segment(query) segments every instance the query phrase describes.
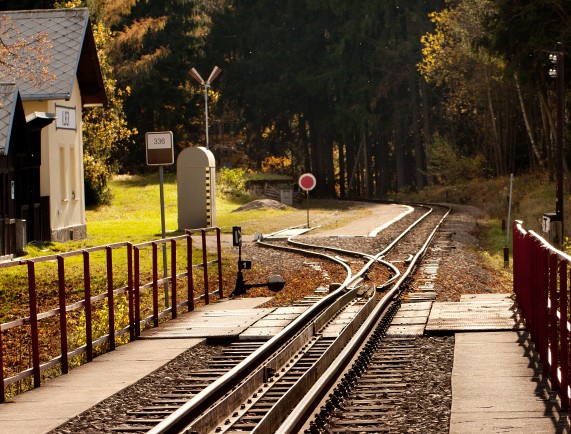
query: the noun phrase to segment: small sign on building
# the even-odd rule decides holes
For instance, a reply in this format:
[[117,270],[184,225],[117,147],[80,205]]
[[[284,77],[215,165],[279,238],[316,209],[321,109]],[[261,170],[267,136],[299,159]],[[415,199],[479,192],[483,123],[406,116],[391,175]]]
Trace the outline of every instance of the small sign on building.
[[293,205],[293,189],[289,188],[287,189],[281,189],[280,192],[280,202],[286,205],[291,206]]
[[75,130],[77,129],[76,116],[76,107],[69,107],[58,105],[55,106],[56,114],[56,129],[64,129]]

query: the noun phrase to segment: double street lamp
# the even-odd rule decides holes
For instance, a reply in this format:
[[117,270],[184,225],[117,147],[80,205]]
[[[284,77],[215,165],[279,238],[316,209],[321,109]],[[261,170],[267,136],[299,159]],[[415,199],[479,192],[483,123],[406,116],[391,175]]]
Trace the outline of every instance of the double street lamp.
[[219,67],[215,66],[210,75],[208,79],[205,81],[194,67],[188,73],[199,83],[204,87],[205,113],[206,142],[206,148],[209,149],[209,135],[208,112],[208,90],[211,84],[222,71]]

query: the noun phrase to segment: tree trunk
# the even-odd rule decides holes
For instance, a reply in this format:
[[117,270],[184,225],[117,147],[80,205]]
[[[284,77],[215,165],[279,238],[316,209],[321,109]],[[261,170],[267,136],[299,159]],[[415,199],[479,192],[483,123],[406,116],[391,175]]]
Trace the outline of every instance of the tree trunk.
[[536,159],[540,167],[544,167],[543,161],[541,157],[540,153],[535,141],[532,129],[528,116],[519,81],[517,74],[515,74],[514,78],[519,100],[522,113],[527,132],[530,142],[531,148]]
[[354,174],[355,154],[356,153],[355,144],[353,140],[349,141],[351,142],[346,142],[346,148],[345,152],[346,160],[346,170],[347,188],[346,195],[348,199],[354,197],[354,190],[352,185],[353,181]]
[[318,196],[324,195],[326,180],[326,174],[322,152],[323,152],[323,141],[320,130],[314,127],[313,123],[310,120],[309,127],[310,125],[309,140],[311,148],[311,168],[310,172],[315,176],[317,184],[314,193]]
[[[551,148],[553,150],[555,149],[556,135],[556,128],[555,123],[551,114],[551,113],[547,107],[546,101],[541,98],[540,99],[546,107],[545,111],[549,124],[550,128]],[[566,160],[564,156],[563,160],[564,178],[567,179],[568,185],[568,190],[571,190],[571,180],[569,170],[569,168]],[[556,168],[556,162],[554,162],[553,167]],[[565,140],[563,143],[565,148]],[[565,152],[562,153],[565,155]]]
[[375,194],[374,169],[374,154],[373,141],[370,137],[368,141],[369,144],[367,150],[367,197],[373,198]]
[[[428,97],[428,93],[425,80],[422,78],[420,78],[420,87],[422,99],[422,106],[423,128],[422,133],[424,145],[424,150],[426,150],[428,145],[432,142],[432,132],[430,122],[430,113],[428,105],[429,104]],[[425,178],[427,183],[429,186],[433,185],[433,180],[431,175],[427,170],[427,174]],[[426,153],[424,156],[424,164],[426,169]]]
[[304,157],[304,167],[306,172],[311,172],[311,150],[310,141],[308,137],[307,124],[304,116],[300,114],[299,117],[299,134],[303,144],[306,151]]
[[501,149],[500,139],[496,120],[496,116],[493,104],[491,92],[491,88],[488,82],[487,72],[486,75],[486,86],[488,105],[492,127],[492,131],[494,140],[494,152],[496,167],[496,172],[499,176],[505,174],[505,169]]
[[396,126],[397,130],[395,131],[394,138],[395,161],[396,163],[396,191],[401,191],[406,185],[406,167],[405,162],[404,143],[402,131],[402,122],[396,119]]
[[370,180],[369,160],[368,155],[369,157],[368,147],[365,133],[364,132],[362,137],[363,147],[363,183],[362,196],[367,197],[371,197],[370,190],[371,185]]
[[323,140],[323,146],[322,148],[323,152],[325,175],[325,193],[327,198],[336,198],[335,183],[336,183],[334,169],[333,154],[333,150],[334,142],[331,140]]
[[389,173],[390,172],[388,145],[386,138],[381,138],[378,145],[378,159],[379,181],[379,193],[381,198],[385,197],[389,189],[390,179]]
[[361,141],[356,155],[353,164],[353,168],[351,174],[348,188],[351,193],[355,191],[358,196],[359,189],[358,174],[358,170],[360,162],[360,158],[362,151],[363,145],[363,141]]
[[345,200],[346,196],[346,188],[345,184],[346,180],[346,175],[345,154],[344,145],[341,140],[338,143],[339,165],[339,184],[340,198]]
[[415,182],[417,190],[422,190],[425,186],[425,165],[424,150],[422,144],[421,130],[419,125],[418,94],[420,90],[415,80],[413,84],[411,107],[412,111],[412,126],[414,142],[415,170]]
[[553,158],[556,138],[555,133],[555,126],[542,91],[538,89],[538,95],[540,103],[540,107],[544,132],[545,142],[545,153],[547,161],[547,166],[550,180],[554,181],[555,166],[553,162]]

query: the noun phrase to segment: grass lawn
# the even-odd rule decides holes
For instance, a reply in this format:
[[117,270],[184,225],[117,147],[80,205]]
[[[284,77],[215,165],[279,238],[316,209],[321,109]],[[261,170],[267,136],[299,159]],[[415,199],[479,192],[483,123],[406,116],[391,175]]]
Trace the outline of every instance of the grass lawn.
[[[143,176],[117,176],[109,183],[113,198],[111,204],[87,210],[86,214],[88,238],[84,240],[70,241],[63,244],[57,243],[44,243],[37,246],[29,245],[28,250],[31,256],[43,255],[126,241],[138,243],[161,238],[161,223],[159,173]],[[289,207],[285,210],[263,209],[233,212],[246,202],[222,197],[218,197],[216,203],[216,226],[220,227],[223,233],[231,233],[232,226],[241,226],[244,234],[259,232],[267,234],[284,228],[307,224],[307,204],[305,200],[297,208]],[[166,174],[164,185],[165,207],[165,216],[167,236],[178,233],[178,204],[176,180],[174,174]],[[310,218],[312,225],[319,224],[320,219],[331,214],[334,209],[342,216],[343,211],[352,207],[351,203],[334,200],[315,200],[310,198]]]
[[[144,176],[117,176],[110,183],[113,198],[110,205],[87,210],[88,239],[64,243],[46,243],[36,246],[30,245],[28,249],[31,256],[61,252],[125,241],[138,243],[161,238],[160,194],[158,173]],[[507,195],[509,180],[504,177],[492,180],[475,182],[447,187],[435,187],[416,194],[410,193],[395,195],[395,200],[407,200],[464,203],[482,208],[491,218],[485,225],[491,227],[487,235],[492,243],[498,243],[490,252],[500,251],[503,237],[497,230],[501,225],[501,219],[507,217]],[[305,225],[307,221],[306,200],[297,207],[280,210],[267,209],[232,212],[245,203],[243,200],[218,197],[216,204],[216,226],[220,227],[223,233],[230,233],[232,226],[241,226],[244,234],[262,233],[267,234],[284,228]],[[517,177],[514,187],[512,218],[523,220],[526,227],[538,231],[542,212],[553,210],[553,186],[544,177],[533,175]],[[353,207],[353,203],[334,200],[317,200],[310,197],[310,218],[312,226],[319,225],[324,216],[330,216],[333,210],[338,214],[337,225],[343,222],[343,211]],[[167,236],[177,233],[178,225],[177,220],[178,204],[175,174],[166,174],[164,187],[165,199],[165,212]],[[566,217],[570,215],[566,209]]]

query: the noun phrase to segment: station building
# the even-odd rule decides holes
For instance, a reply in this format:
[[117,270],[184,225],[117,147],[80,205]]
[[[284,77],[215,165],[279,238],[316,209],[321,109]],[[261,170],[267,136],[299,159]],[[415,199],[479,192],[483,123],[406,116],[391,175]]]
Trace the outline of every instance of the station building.
[[82,121],[83,107],[106,105],[107,100],[93,34],[87,9],[58,9],[52,10],[14,11],[0,12],[0,17],[7,17],[13,38],[29,38],[42,32],[50,42],[48,49],[49,59],[47,66],[51,78],[38,86],[28,80],[18,78],[0,85],[0,256],[16,253],[15,241],[19,233],[18,225],[24,223],[25,242],[36,240],[60,241],[85,238],[87,234],[84,194]]

